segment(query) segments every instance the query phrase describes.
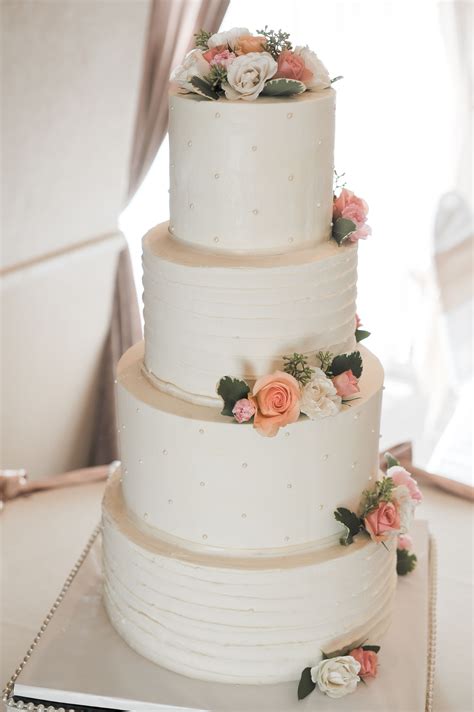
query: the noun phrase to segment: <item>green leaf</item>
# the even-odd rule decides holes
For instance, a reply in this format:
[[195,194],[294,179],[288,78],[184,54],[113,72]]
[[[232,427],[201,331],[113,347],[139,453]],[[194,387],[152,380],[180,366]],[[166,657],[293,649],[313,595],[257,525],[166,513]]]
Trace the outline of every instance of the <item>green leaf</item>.
[[381,646],[377,645],[364,645],[362,646],[361,646],[364,651],[372,651],[376,653],[378,653],[380,650]]
[[300,94],[306,91],[306,87],[304,83],[292,79],[278,78],[276,79],[272,79],[266,82],[261,94],[269,96],[287,96]]
[[403,576],[411,572],[415,569],[417,561],[417,556],[404,549],[397,549],[397,561],[396,568],[398,576]]
[[312,681],[311,676],[311,668],[307,667],[302,672],[298,687],[298,699],[301,700],[308,696],[315,688],[316,684]]
[[369,337],[371,333],[371,332],[361,329],[356,329],[355,334],[356,342],[358,343],[363,340]]
[[205,98],[213,100],[219,99],[219,96],[217,92],[215,92],[211,85],[206,81],[199,77],[193,76],[190,82],[194,88],[194,92]]
[[384,457],[387,463],[387,467],[389,468],[395,466],[400,466],[400,461],[396,458],[389,452],[384,453]]
[[332,236],[335,241],[340,245],[347,236],[356,230],[356,225],[353,221],[346,218],[339,217],[333,224],[332,231]]
[[360,518],[355,513],[344,507],[340,507],[334,512],[334,516],[337,521],[344,525],[346,529],[345,533],[341,537],[339,542],[343,545],[348,545],[352,544],[354,536],[358,534],[362,526]]
[[359,351],[355,351],[349,354],[342,354],[335,357],[334,358],[331,365],[331,372],[334,377],[350,369],[356,378],[360,378],[363,368],[362,357]]
[[220,380],[217,388],[217,392],[224,402],[224,407],[221,413],[222,415],[231,416],[233,415],[232,410],[236,402],[242,398],[246,398],[250,390],[249,386],[245,381],[227,376]]

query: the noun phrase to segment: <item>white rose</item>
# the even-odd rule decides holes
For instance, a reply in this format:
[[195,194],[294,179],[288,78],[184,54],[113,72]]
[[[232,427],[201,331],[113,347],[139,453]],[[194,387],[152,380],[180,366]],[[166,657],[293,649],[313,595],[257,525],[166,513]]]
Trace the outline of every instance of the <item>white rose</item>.
[[336,657],[323,660],[315,667],[311,668],[311,679],[319,687],[320,691],[332,698],[339,698],[354,692],[360,679],[358,674],[360,670],[360,663],[351,656],[338,656]]
[[228,68],[227,73],[227,81],[223,86],[227,99],[232,100],[240,99],[247,100],[255,100],[262,90],[266,81],[272,77],[277,72],[277,64],[270,54],[265,52],[251,52],[237,57]]
[[319,91],[331,86],[331,82],[329,74],[325,66],[313,51],[307,46],[306,47],[298,46],[294,48],[294,53],[302,58],[305,64],[306,68],[312,72],[313,76],[310,80],[304,82],[304,83],[308,91]]
[[203,53],[200,49],[196,48],[188,53],[184,59],[182,64],[174,69],[170,77],[170,81],[175,82],[182,88],[194,93],[194,88],[191,83],[191,79],[196,76],[204,79],[210,70],[210,64],[203,58]]
[[342,401],[341,397],[337,395],[337,391],[332,382],[321,369],[316,368],[310,381],[303,387],[301,398],[300,411],[313,420],[318,418],[336,415],[340,411]]
[[208,41],[208,47],[211,48],[217,47],[223,45],[228,45],[233,51],[236,40],[245,35],[249,35],[250,31],[246,28],[237,28],[239,27],[217,33],[216,33],[211,36]]
[[405,534],[409,531],[414,517],[415,503],[412,498],[409,490],[406,485],[399,485],[392,490],[392,498],[398,503],[400,519],[400,533]]

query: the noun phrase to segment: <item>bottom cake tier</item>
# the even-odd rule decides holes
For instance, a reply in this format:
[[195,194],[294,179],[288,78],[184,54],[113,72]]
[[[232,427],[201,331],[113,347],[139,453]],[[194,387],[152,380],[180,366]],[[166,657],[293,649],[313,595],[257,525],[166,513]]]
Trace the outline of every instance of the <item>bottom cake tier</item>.
[[324,652],[329,653],[352,644],[377,643],[390,622],[396,579],[396,550],[393,542],[386,548],[361,535],[350,547],[335,545],[328,548],[263,558],[241,558],[203,551],[198,552],[154,538],[146,529],[139,529],[126,513],[119,472],[109,481],[103,502],[104,600],[111,622],[123,639],[137,652],[161,666],[190,677],[227,683],[265,684],[297,680],[303,668],[318,663]]

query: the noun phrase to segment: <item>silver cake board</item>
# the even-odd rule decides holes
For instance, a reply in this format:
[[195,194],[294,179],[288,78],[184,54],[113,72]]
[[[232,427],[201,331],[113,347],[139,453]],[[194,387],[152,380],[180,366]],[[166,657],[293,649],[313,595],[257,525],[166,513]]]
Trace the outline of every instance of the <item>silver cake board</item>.
[[204,682],[184,677],[159,667],[138,655],[121,639],[109,623],[101,598],[102,581],[100,535],[95,540],[66,593],[13,685],[13,702],[23,701],[24,707],[33,700],[55,709],[62,707],[68,710],[150,710],[176,712],[194,712],[201,710],[216,712],[305,712],[312,709],[321,712],[422,712],[431,709],[432,674],[435,666],[430,654],[434,647],[434,545],[430,538],[426,522],[417,522],[411,531],[419,564],[414,572],[404,577],[399,577],[393,623],[388,633],[379,641],[381,645],[379,673],[377,679],[359,685],[355,693],[334,701],[316,690],[303,701],[297,701],[297,682],[276,685],[246,686]]

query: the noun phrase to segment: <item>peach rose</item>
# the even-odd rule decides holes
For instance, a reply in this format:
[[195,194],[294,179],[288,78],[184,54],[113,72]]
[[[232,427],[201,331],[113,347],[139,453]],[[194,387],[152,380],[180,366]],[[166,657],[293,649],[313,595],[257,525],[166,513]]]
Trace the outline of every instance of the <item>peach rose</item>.
[[403,466],[392,466],[387,471],[386,475],[392,478],[392,479],[396,487],[403,485],[407,487],[411,498],[417,505],[423,500],[422,494],[418,486],[417,482]]
[[247,54],[253,52],[263,52],[267,41],[265,37],[248,35],[243,35],[237,39],[234,46],[234,50],[237,55]]
[[277,371],[270,375],[259,378],[255,383],[252,394],[248,398],[256,405],[256,411],[254,419],[254,427],[264,436],[272,437],[276,435],[280,427],[296,421],[300,414],[300,388],[297,380],[291,375],[281,371]]
[[308,81],[312,78],[313,74],[310,70],[306,68],[304,61],[301,57],[290,50],[285,50],[278,56],[278,68],[274,78],[284,78],[296,80],[303,82]]
[[394,502],[381,501],[375,509],[368,513],[364,519],[364,525],[373,541],[378,542],[386,540],[391,534],[400,530],[400,514],[398,508]]
[[377,655],[374,651],[364,650],[361,646],[349,652],[350,657],[351,656],[360,663],[359,676],[363,678],[375,678],[377,674],[378,659]]
[[361,390],[358,385],[358,379],[353,374],[350,369],[332,378],[333,385],[336,388],[337,394],[343,398],[353,395]]

